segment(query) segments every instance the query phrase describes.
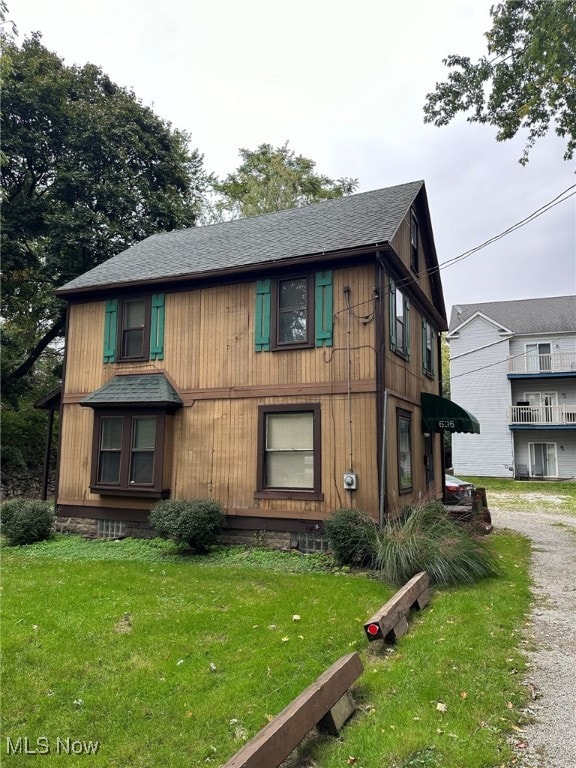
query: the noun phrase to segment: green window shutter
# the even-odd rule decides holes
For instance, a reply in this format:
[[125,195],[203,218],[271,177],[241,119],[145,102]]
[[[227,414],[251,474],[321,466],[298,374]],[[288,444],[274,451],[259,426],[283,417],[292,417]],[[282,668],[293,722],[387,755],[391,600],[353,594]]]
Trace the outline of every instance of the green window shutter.
[[405,309],[404,313],[405,331],[405,353],[408,358],[410,355],[410,307],[408,299],[404,299],[405,304],[404,305]]
[[256,281],[256,297],[255,320],[255,352],[270,351],[270,337],[271,287],[271,283],[270,279]]
[[396,351],[396,289],[394,280],[390,277],[389,280],[390,284],[389,301],[389,327],[390,347],[391,351]]
[[115,358],[117,337],[117,329],[118,301],[115,299],[106,300],[105,309],[104,344],[103,355],[103,363],[111,363],[115,362]]
[[150,340],[150,360],[163,360],[164,344],[165,306],[164,293],[153,294],[151,300],[151,317]]
[[333,343],[333,293],[332,270],[322,272],[317,272],[315,276],[315,346],[320,347],[325,346],[330,347]]
[[436,343],[436,333],[432,330],[431,337],[431,345],[432,343],[431,352],[431,368],[430,372],[432,376],[436,376],[436,367],[435,363],[436,351],[437,346]]

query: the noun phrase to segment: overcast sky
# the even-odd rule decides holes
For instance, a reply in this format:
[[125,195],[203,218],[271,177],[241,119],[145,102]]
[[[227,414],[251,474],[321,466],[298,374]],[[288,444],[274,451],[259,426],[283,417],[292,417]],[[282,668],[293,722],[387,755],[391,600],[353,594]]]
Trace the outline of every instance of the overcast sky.
[[[291,149],[316,161],[318,171],[333,178],[357,177],[360,192],[420,179],[425,179],[439,261],[443,263],[482,243],[533,213],[576,182],[575,161],[563,162],[564,142],[551,135],[536,145],[527,168],[518,163],[524,144],[523,138],[498,144],[494,128],[468,124],[463,116],[443,129],[422,123],[425,95],[448,73],[441,60],[452,52],[477,57],[485,52],[484,32],[490,28],[489,8],[495,0],[343,0],[269,0],[262,2],[201,0],[8,0],[10,15],[18,27],[20,40],[33,29],[42,32],[44,44],[71,64],[97,63],[117,84],[129,87],[160,116],[191,135],[193,144],[203,155],[206,170],[222,176],[239,166],[238,148],[254,149],[264,141],[277,146],[289,141]],[[455,304],[572,294],[576,292],[575,196],[500,241],[442,271],[447,312]]]

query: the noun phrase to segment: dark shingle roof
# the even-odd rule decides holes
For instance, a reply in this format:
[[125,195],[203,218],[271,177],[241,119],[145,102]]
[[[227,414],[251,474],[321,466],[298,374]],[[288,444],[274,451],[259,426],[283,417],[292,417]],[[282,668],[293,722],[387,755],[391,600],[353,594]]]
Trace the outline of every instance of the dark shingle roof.
[[569,332],[576,332],[576,295],[567,296],[518,300],[502,302],[493,302],[456,305],[452,307],[449,330],[451,332],[475,314],[480,312],[516,334],[527,334]]
[[129,375],[116,375],[100,388],[82,399],[81,405],[91,407],[106,407],[132,405],[174,408],[182,405],[182,401],[173,387],[163,374],[131,374]]
[[116,283],[134,283],[189,276],[305,256],[334,252],[389,242],[424,184],[421,180],[409,183],[279,212],[207,226],[155,234],[64,285],[57,292],[68,293]]

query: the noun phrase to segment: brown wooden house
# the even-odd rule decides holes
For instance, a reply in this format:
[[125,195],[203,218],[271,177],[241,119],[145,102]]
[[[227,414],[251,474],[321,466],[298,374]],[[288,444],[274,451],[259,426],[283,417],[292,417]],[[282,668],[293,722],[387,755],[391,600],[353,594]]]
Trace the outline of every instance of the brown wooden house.
[[[440,432],[452,406],[440,396],[440,332],[448,327],[424,183],[419,181],[253,218],[154,235],[63,286],[56,293],[69,302],[57,501],[60,523],[69,529],[105,536],[145,534],[149,508],[160,498],[216,498],[226,507],[228,530],[306,548],[306,540],[322,532],[322,522],[338,507],[363,507],[377,522],[422,497],[442,497],[443,475]],[[422,393],[429,394],[438,408],[422,407]]]

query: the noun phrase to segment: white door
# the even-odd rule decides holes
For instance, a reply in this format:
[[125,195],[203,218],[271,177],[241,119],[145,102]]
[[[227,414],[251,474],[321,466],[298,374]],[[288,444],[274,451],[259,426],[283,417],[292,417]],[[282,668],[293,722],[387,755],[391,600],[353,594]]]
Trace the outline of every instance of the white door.
[[529,443],[530,469],[530,475],[533,477],[558,477],[557,466],[557,452],[555,443]]
[[551,370],[551,345],[548,343],[537,344],[533,343],[525,345],[526,363],[526,368],[527,372],[532,372],[547,371]]
[[524,395],[524,400],[529,403],[531,419],[532,423],[554,423],[558,404],[558,392],[526,392]]

